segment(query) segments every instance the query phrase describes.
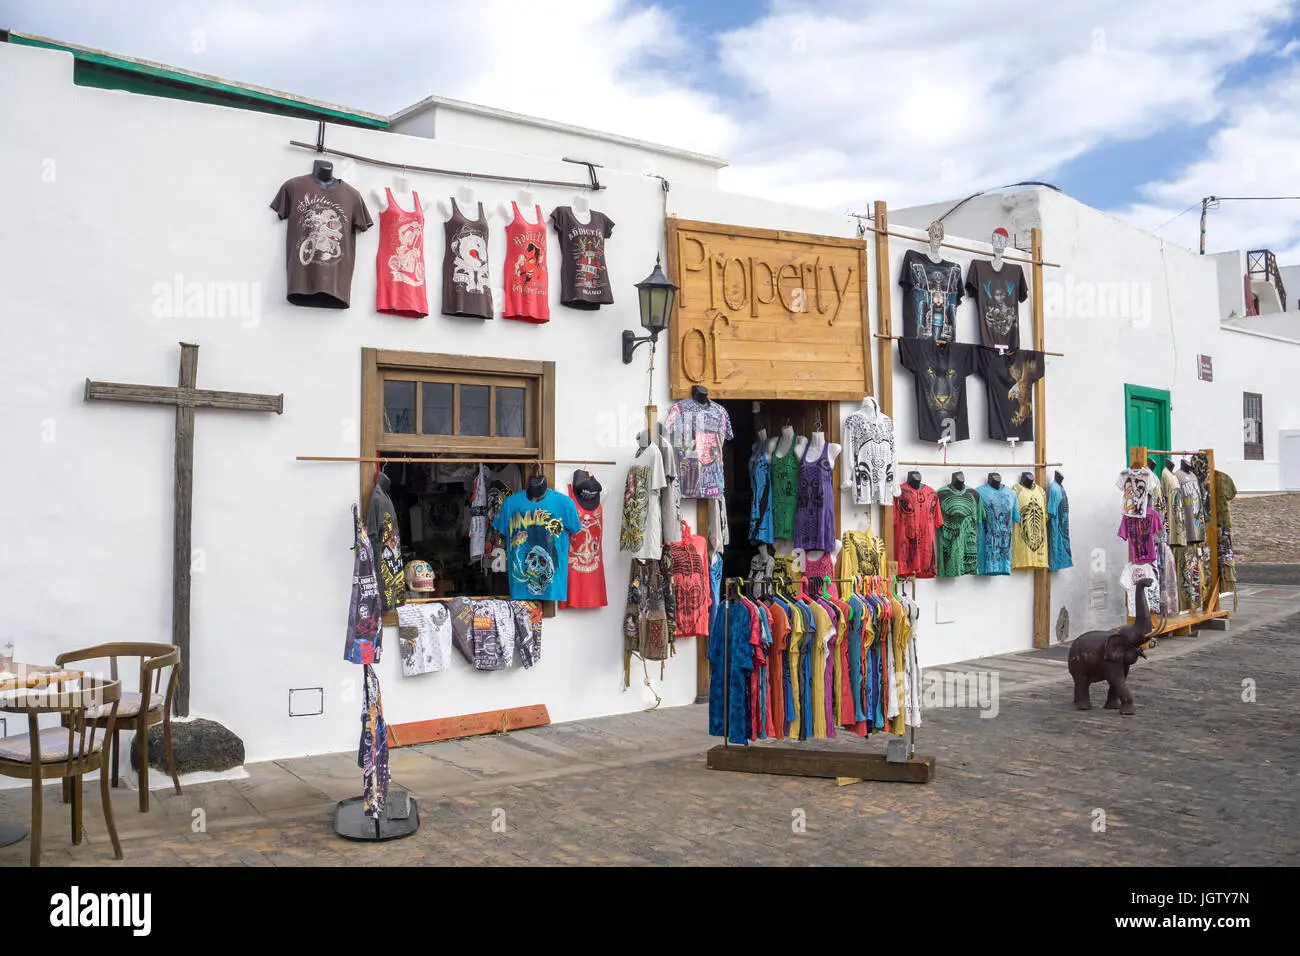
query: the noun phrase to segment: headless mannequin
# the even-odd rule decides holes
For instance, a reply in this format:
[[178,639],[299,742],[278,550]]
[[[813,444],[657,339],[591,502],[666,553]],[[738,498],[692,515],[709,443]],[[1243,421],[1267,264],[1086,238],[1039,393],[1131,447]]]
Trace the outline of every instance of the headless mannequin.
[[929,247],[927,253],[930,260],[936,264],[942,261],[941,245],[945,235],[945,229],[940,221],[936,220],[931,222],[927,230],[927,234],[929,241]]
[[708,405],[710,402],[708,390],[705,386],[696,385],[691,388],[691,397],[698,403],[702,405]]
[[[514,203],[519,207],[520,214],[524,221],[530,225],[544,225],[545,219],[544,213],[540,222],[533,222],[531,217],[535,216],[538,205],[535,195],[530,189],[525,188],[519,191]],[[514,220],[514,211],[510,202],[505,202],[498,205],[498,211],[501,219],[508,224]]]
[[546,474],[539,473],[529,477],[527,483],[526,494],[530,501],[539,501],[544,497],[548,489]]
[[775,440],[769,441],[766,429],[759,429],[757,433],[755,445],[756,449],[761,447],[763,451],[763,456],[770,462],[772,456]]
[[789,454],[792,448],[796,443],[797,439],[793,427],[785,423],[782,427],[778,436],[768,440],[767,456],[770,460],[775,454],[783,457]]
[[1002,484],[1000,473],[990,472],[987,477],[987,483],[996,490],[1001,488]]
[[1033,474],[1029,472],[1023,472],[1020,478],[1020,483],[1027,488],[1033,488],[1035,483]]
[[1191,473],[1191,471],[1189,463],[1189,459],[1184,458],[1180,464],[1180,470],[1185,471],[1183,472]]
[[650,443],[650,433],[648,429],[643,429],[637,433],[638,455],[648,447]]
[[1009,234],[1004,228],[999,227],[994,230],[991,239],[991,244],[993,251],[993,258],[991,264],[993,271],[1001,271],[1004,260],[1004,252],[1009,240]]
[[1171,472],[1174,470],[1173,460],[1168,458],[1164,462],[1164,468]]
[[950,484],[950,487],[959,492],[963,491],[965,488],[965,480],[963,472],[960,471],[952,473]]
[[[461,185],[454,192],[455,203],[459,208],[463,216],[471,221],[476,221],[478,214],[478,202],[475,190],[467,185]],[[436,204],[444,220],[450,219],[452,214],[452,203],[450,199],[439,199]],[[484,214],[485,219],[489,217],[489,212],[485,207]],[[513,212],[505,218],[509,221],[513,214]]]
[[805,451],[801,453],[801,459],[811,461],[816,460],[821,454],[824,446],[827,450],[827,459],[833,465],[842,450],[842,446],[834,443],[826,444],[824,432],[814,431],[805,446]]
[[1063,486],[1064,482],[1064,478],[1062,474],[1058,471],[1054,471],[1054,480],[1059,484]]
[[922,474],[918,471],[910,471],[907,476],[906,483],[915,490],[920,488],[922,484]]
[[584,225],[590,224],[591,219],[591,210],[590,201],[587,196],[579,194],[574,197],[570,206],[577,221]]
[[[411,182],[407,176],[403,175],[394,176],[390,189],[396,203],[402,210],[414,212],[416,204]],[[386,210],[388,203],[386,190],[376,188],[369,191],[370,195],[377,210],[381,212]]]
[[337,184],[338,180],[334,179],[333,173],[334,167],[332,162],[321,160],[315,160],[313,163],[312,174],[316,181],[323,186],[332,186]]

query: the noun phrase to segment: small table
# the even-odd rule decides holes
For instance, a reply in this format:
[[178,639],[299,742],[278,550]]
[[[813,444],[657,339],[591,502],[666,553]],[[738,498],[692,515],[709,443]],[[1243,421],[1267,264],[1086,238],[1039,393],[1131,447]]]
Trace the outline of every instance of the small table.
[[[83,676],[83,672],[62,669],[49,665],[32,665],[16,663],[7,671],[15,676],[0,681],[0,711],[8,709],[16,712],[19,708],[6,706],[8,699],[19,691],[29,688],[39,688],[47,686],[52,682],[75,679]],[[0,847],[7,846],[20,841],[27,836],[27,828],[21,824],[0,820]]]

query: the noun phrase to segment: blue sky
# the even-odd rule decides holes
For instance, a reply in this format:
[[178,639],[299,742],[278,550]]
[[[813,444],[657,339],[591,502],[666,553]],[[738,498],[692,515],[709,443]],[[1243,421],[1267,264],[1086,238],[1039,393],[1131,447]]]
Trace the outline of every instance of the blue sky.
[[[721,155],[730,161],[725,187],[840,212],[882,198],[895,207],[956,198],[1021,179],[1047,180],[1078,199],[1152,229],[1206,195],[1300,194],[1300,0],[1094,0],[1087,4],[1043,4],[1037,0],[1004,0],[995,7],[956,0],[885,4],[874,0],[661,0],[552,0],[522,18],[517,0],[480,0],[472,5],[446,0],[134,0],[130,17],[97,0],[4,0],[1,25],[386,114],[434,93]],[[1213,247],[1265,246],[1300,253],[1300,203],[1225,205],[1214,213]],[[1162,229],[1161,235],[1190,246],[1197,240],[1194,213]]]

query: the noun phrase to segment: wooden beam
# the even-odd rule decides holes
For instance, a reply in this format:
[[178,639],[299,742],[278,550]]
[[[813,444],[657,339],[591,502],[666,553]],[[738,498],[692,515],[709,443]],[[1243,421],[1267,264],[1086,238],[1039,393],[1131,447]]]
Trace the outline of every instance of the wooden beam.
[[[178,403],[176,409],[174,456],[173,604],[172,615],[172,643],[180,649],[181,665],[174,703],[177,716],[189,716],[190,680],[190,618],[192,549],[193,465],[195,413],[193,405]],[[179,376],[179,390],[193,390],[196,384],[198,345],[182,343]]]
[[[883,200],[874,203],[874,212],[876,229],[875,248],[877,311],[879,333],[884,336],[892,336],[891,277],[888,230],[887,206]],[[877,353],[879,389],[878,402],[881,412],[893,419],[893,348],[891,338],[877,338]],[[894,558],[893,505],[881,505],[881,534],[884,540],[887,561]]]
[[935,758],[914,756],[904,762],[890,763],[884,754],[787,746],[729,746],[717,745],[707,752],[707,767],[712,770],[840,779],[846,778],[887,782],[928,783],[934,778]]
[[175,388],[94,381],[86,379],[84,396],[85,400],[105,400],[202,408],[214,408],[276,412],[283,413],[283,395],[269,395],[179,387]]
[[[1042,229],[1032,229],[1032,297],[1033,347],[1035,351],[1045,352]],[[1033,647],[1044,648],[1050,646],[1051,590],[1051,572],[1045,568],[1035,568],[1034,574],[1033,619]],[[1042,375],[1034,385],[1034,426],[1035,458],[1037,462],[1046,462],[1047,413],[1045,396],[1047,375]],[[1036,465],[1036,484],[1047,494],[1047,465]]]
[[397,747],[474,736],[547,725],[551,723],[546,705],[538,704],[431,720],[387,725],[388,744]]

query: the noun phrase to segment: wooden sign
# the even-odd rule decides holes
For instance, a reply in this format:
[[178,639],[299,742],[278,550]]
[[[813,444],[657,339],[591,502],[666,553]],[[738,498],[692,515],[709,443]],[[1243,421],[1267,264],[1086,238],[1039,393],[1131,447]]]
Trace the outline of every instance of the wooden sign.
[[872,392],[869,324],[865,293],[865,241],[668,218],[667,237],[669,276],[679,287],[670,327],[670,388],[673,399],[688,396],[693,385],[704,385],[716,398],[858,400]]

